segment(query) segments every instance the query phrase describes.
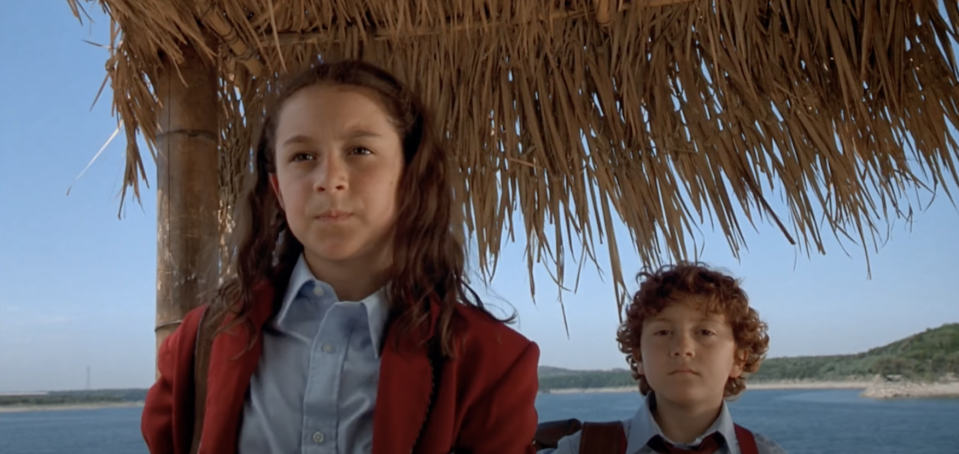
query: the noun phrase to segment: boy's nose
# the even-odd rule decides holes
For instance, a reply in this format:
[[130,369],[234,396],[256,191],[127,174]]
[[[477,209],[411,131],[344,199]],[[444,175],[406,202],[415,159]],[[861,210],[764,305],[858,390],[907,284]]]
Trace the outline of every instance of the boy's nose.
[[686,336],[682,335],[676,337],[671,350],[672,356],[677,357],[689,356],[693,356],[694,352],[693,347],[693,342]]

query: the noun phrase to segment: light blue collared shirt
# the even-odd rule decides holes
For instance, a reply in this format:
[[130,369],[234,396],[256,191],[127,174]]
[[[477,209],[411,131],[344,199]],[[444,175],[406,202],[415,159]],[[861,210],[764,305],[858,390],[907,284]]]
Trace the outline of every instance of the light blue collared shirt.
[[[700,444],[706,437],[718,432],[722,435],[725,441],[716,454],[742,454],[736,437],[734,424],[725,401],[723,402],[720,414],[711,426],[701,435],[688,445],[673,442],[664,435],[653,417],[651,408],[655,400],[653,394],[649,394],[633,418],[622,421],[623,427],[627,435],[627,454],[656,454],[648,445],[649,441],[658,435],[668,442],[680,448],[692,449]],[[581,432],[560,439],[556,449],[549,449],[539,450],[537,454],[578,454]],[[773,441],[753,431],[759,454],[786,454],[786,451]]]
[[324,454],[350,454],[369,453],[372,447],[373,417],[378,385],[382,340],[389,312],[384,289],[358,302],[339,301],[332,287],[315,278],[301,255],[293,271],[278,315],[263,328],[263,350],[246,399],[239,439],[239,454],[280,453]]

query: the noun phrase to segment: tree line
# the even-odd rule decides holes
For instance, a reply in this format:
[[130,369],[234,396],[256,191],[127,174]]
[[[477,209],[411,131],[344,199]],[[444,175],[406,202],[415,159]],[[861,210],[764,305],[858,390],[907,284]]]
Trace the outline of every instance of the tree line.
[[[759,371],[750,377],[750,381],[814,380],[825,381],[871,378],[877,375],[885,376],[899,375],[906,379],[921,380],[935,379],[947,374],[959,375],[959,323],[943,325],[866,352],[850,355],[842,355],[772,358],[764,361]],[[577,371],[543,366],[540,376],[540,389],[544,391],[563,389],[585,389],[611,387],[630,387],[636,385],[629,371],[620,369],[607,371]]]

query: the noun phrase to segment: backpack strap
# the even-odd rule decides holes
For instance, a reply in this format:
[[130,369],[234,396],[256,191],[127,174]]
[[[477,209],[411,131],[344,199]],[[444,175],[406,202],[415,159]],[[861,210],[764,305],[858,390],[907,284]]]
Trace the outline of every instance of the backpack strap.
[[197,334],[194,352],[193,371],[194,393],[194,426],[190,454],[197,454],[199,450],[204,420],[207,389],[207,379],[214,334],[217,326],[209,321],[207,316],[208,306],[203,307],[197,327]]
[[559,440],[582,430],[582,423],[577,419],[568,419],[566,420],[557,420],[538,423],[537,429],[534,436],[533,445],[536,450],[540,450],[548,448],[556,448]]
[[758,449],[754,435],[751,431],[737,424],[734,425],[737,440],[740,447],[741,454],[758,454]]
[[619,420],[612,422],[589,422],[583,423],[581,433],[579,452],[581,454],[625,454],[627,446],[627,438],[623,425]]

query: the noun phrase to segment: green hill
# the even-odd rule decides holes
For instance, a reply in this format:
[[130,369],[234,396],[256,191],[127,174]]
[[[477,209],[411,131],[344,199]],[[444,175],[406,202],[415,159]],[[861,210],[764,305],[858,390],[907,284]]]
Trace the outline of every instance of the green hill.
[[[750,381],[812,380],[827,381],[870,378],[876,375],[900,375],[913,380],[929,380],[951,373],[959,375],[959,322],[930,329],[898,341],[857,354],[843,355],[772,358],[764,361],[760,370],[751,377]],[[608,387],[630,387],[635,385],[629,371],[622,369],[608,371],[590,370],[573,370],[541,366],[539,381],[541,390],[545,391],[561,389],[582,389]]]
[[574,375],[580,373],[581,371],[567,369],[549,366],[540,366],[538,369],[538,375],[540,379],[561,376],[570,375]]
[[832,380],[867,377],[877,375],[900,375],[912,379],[931,379],[950,373],[959,374],[959,322],[930,329],[898,341],[860,353],[851,355],[816,356],[777,358],[768,359],[751,379],[756,381],[771,380]]
[[548,391],[554,389],[579,389],[636,386],[630,371],[624,369],[581,371],[564,369],[542,366],[539,370],[539,386],[541,391]]

